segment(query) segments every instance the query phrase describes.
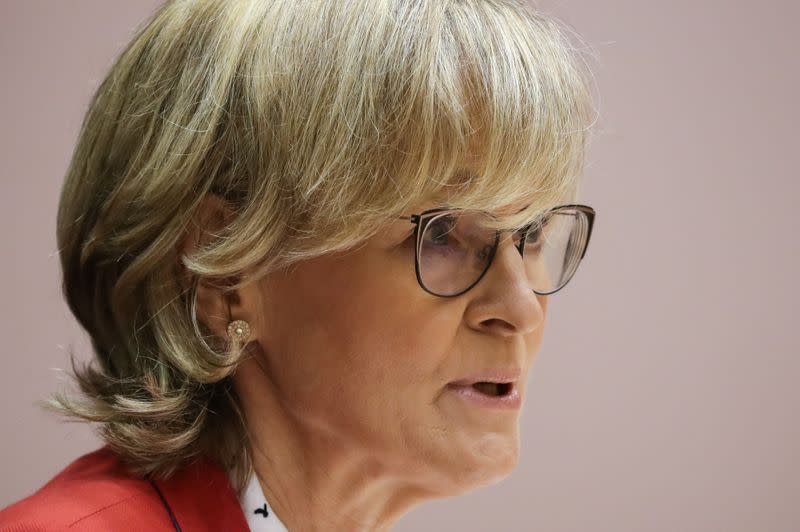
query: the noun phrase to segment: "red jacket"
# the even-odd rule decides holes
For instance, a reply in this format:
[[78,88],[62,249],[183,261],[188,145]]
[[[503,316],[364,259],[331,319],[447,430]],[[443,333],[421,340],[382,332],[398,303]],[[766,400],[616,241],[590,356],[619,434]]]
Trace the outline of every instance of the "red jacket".
[[0,511],[0,532],[24,532],[65,531],[100,532],[126,531],[170,532],[178,531],[250,532],[247,522],[225,470],[214,461],[203,459],[186,466],[166,481],[142,479],[132,476],[116,454],[107,445],[76,459],[38,490]]

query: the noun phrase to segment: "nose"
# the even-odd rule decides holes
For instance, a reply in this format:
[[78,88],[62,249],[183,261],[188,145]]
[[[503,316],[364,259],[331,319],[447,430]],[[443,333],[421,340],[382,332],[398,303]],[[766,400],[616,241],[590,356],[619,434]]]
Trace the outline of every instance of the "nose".
[[531,289],[523,260],[510,235],[504,235],[499,244],[489,269],[478,283],[466,294],[472,296],[464,317],[472,328],[504,336],[523,335],[531,332],[542,326],[545,316],[547,296],[539,296]]

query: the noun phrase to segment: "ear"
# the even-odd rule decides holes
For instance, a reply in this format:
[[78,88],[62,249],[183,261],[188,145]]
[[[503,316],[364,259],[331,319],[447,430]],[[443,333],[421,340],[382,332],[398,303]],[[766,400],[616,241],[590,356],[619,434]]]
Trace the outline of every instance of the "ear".
[[[216,234],[234,218],[234,211],[224,199],[214,193],[208,193],[203,198],[177,247],[176,264],[178,281],[184,291],[191,287],[192,276],[183,263],[183,257],[208,244],[212,239],[212,235]],[[196,311],[198,320],[207,326],[217,336],[223,338],[227,337],[227,326],[231,319],[248,319],[241,316],[240,299],[238,292],[225,293],[222,289],[226,286],[233,284],[236,279],[211,279],[202,276],[198,283],[196,298]]]

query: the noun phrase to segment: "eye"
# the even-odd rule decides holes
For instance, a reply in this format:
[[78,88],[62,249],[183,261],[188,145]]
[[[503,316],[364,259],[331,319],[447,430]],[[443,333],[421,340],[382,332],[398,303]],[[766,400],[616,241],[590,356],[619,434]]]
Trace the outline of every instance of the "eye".
[[526,234],[526,238],[525,245],[527,246],[532,245],[536,246],[541,244],[542,230],[540,226],[530,228]]
[[452,216],[442,216],[431,222],[427,227],[425,231],[425,241],[438,246],[447,245],[448,243],[448,235],[452,234],[456,224],[455,218]]
[[544,234],[552,219],[552,216],[548,216],[543,219],[535,222],[528,226],[526,233],[525,245],[526,249],[538,249],[544,245],[545,238]]

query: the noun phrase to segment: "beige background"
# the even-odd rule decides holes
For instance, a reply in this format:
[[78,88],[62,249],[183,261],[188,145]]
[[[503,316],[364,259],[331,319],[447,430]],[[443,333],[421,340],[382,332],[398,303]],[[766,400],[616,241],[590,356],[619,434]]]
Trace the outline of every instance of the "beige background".
[[[582,200],[598,209],[593,241],[572,283],[552,298],[548,326],[523,411],[523,450],[518,470],[504,482],[463,496],[424,504],[401,521],[396,530],[680,532],[800,531],[800,392],[800,353],[797,273],[800,269],[798,198],[798,27],[800,4],[793,0],[742,1],[542,0],[537,5],[571,25],[598,53],[593,64],[601,112],[586,171]],[[0,456],[0,507],[30,493],[77,456],[100,445],[90,426],[61,422],[31,405],[58,385],[56,368],[67,367],[67,348],[72,345],[88,357],[88,345],[60,297],[54,226],[59,189],[89,97],[113,58],[157,2],[152,0],[0,1],[0,115],[0,229],[2,236],[0,330],[4,343],[0,390]]]

